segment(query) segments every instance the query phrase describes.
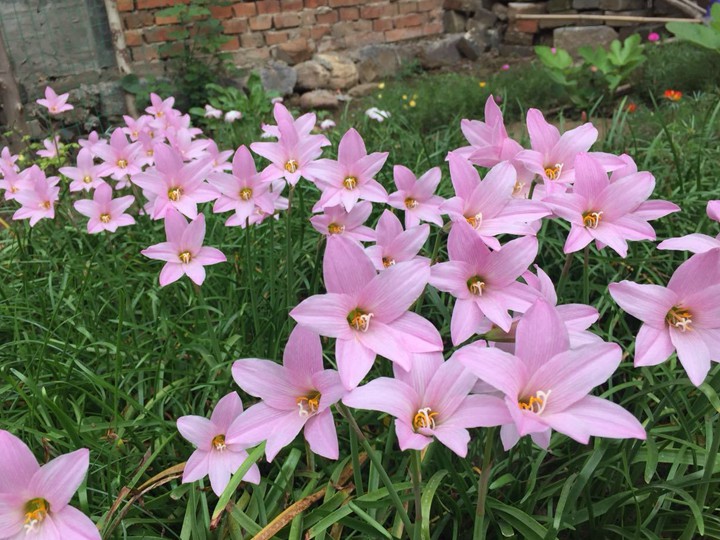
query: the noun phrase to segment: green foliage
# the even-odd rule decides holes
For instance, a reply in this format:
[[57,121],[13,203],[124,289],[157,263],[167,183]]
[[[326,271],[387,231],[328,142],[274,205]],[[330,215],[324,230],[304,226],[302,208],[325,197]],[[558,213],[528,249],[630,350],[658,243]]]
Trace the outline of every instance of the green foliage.
[[648,96],[653,95],[657,96],[667,89],[681,90],[685,93],[712,91],[720,86],[720,70],[707,68],[717,62],[717,56],[714,51],[697,47],[688,42],[675,41],[655,46],[650,46],[646,48],[648,60],[643,67],[641,75],[637,81],[634,89],[639,99],[649,101]]
[[720,4],[713,3],[711,9],[711,18],[708,25],[675,21],[667,23],[666,28],[678,38],[682,40],[704,48],[712,50],[720,55]]

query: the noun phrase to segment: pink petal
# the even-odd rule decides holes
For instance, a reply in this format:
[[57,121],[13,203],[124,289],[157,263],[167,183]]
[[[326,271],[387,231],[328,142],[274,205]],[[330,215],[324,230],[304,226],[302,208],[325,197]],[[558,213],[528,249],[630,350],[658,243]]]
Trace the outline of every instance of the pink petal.
[[356,388],[343,398],[343,403],[348,406],[354,408],[372,410],[386,413],[406,422],[411,422],[418,410],[422,406],[421,399],[413,388],[401,381],[386,377],[379,377],[360,387]]
[[218,428],[211,420],[200,416],[188,415],[178,418],[177,423],[178,430],[183,437],[194,445],[199,449],[205,451],[210,450],[213,437],[219,435]]
[[209,459],[210,451],[206,451],[198,449],[191,454],[186,463],[183,472],[182,483],[192,483],[204,477],[208,474],[209,464]]
[[213,451],[209,452],[208,461],[208,474],[213,492],[219,497],[226,488],[232,474],[240,467],[248,455],[244,452],[234,452],[226,449],[225,451]]
[[395,429],[401,451],[412,449],[413,450],[422,450],[428,446],[433,440],[433,438],[428,436],[417,433],[413,430],[408,422],[399,419],[395,421]]
[[559,130],[545,120],[543,114],[538,110],[532,108],[528,110],[526,119],[528,132],[530,137],[532,149],[539,152],[544,155],[548,155],[551,150],[560,139]]
[[362,138],[358,132],[353,127],[345,133],[340,142],[338,148],[338,161],[344,164],[351,164],[356,162],[367,155],[366,147]]
[[357,337],[361,344],[377,354],[383,356],[391,361],[399,363],[402,368],[409,369],[411,362],[411,356],[412,350],[408,350],[404,336],[400,333],[394,330],[394,328],[379,321],[372,321],[370,328],[367,332],[356,332]]
[[710,369],[711,361],[711,356],[707,345],[698,333],[691,331],[683,332],[671,326],[669,333],[671,340],[677,351],[678,359],[685,370],[691,382],[696,386],[700,386],[704,381]]
[[554,356],[570,348],[568,332],[556,309],[543,299],[539,299],[523,316],[517,325],[515,355],[524,361],[531,373],[537,370]]
[[326,288],[329,293],[337,293],[352,294],[356,293],[369,284],[377,274],[372,262],[365,253],[359,244],[343,237],[338,237],[327,243],[323,264],[323,272]]
[[458,359],[445,361],[438,369],[427,386],[423,401],[423,406],[429,406],[438,413],[438,417],[441,424],[450,419],[473,387],[476,381],[476,376],[468,370]]
[[291,333],[283,354],[283,364],[286,369],[290,371],[295,382],[301,385],[311,385],[312,374],[323,370],[322,354],[322,346],[318,334],[307,328],[298,325]]
[[452,344],[456,346],[465,341],[478,332],[484,319],[484,317],[474,300],[457,299],[452,313],[451,324],[451,334]]
[[443,444],[462,458],[466,457],[467,453],[467,447],[470,440],[470,433],[465,429],[460,427],[441,425],[436,428],[433,431],[434,436]]
[[720,283],[720,250],[712,250],[707,252],[694,255],[678,267],[668,283],[668,288],[676,292],[681,300],[690,295],[701,291]]
[[281,449],[290,444],[296,437],[306,423],[307,418],[301,416],[296,412],[290,412],[279,418],[275,424],[266,444],[266,458],[269,463],[274,459]]
[[352,298],[343,294],[330,293],[323,295],[314,295],[304,300],[290,312],[290,316],[300,324],[309,328],[323,336],[347,339],[353,334],[347,318],[351,311],[355,309],[357,305]]
[[448,424],[465,428],[482,427],[489,427],[511,423],[512,419],[504,400],[494,395],[468,395],[462,401],[459,406],[453,414],[443,425]]
[[442,351],[443,347],[442,339],[438,331],[430,321],[413,312],[408,311],[392,322],[392,327],[396,334],[398,334],[410,352],[417,353],[424,353],[438,351]]
[[647,324],[642,324],[636,338],[635,349],[635,358],[634,363],[635,367],[648,366],[656,365],[668,359],[671,354],[675,351],[675,347],[671,342],[669,330],[667,326],[656,328]]
[[712,249],[720,248],[720,239],[699,233],[694,233],[685,236],[667,239],[658,244],[657,248],[661,250],[686,250],[695,253],[703,253]]
[[649,284],[639,284],[629,281],[609,284],[608,289],[615,302],[625,311],[640,320],[647,323],[656,328],[662,328],[666,327],[665,318],[668,312],[678,302],[678,297],[671,289],[660,286]]
[[233,445],[252,446],[266,440],[276,424],[284,417],[289,414],[290,411],[274,409],[270,407],[263,402],[260,402],[248,408],[239,416],[235,420],[227,430],[225,440],[227,445]]
[[56,512],[62,510],[69,502],[85,478],[89,465],[89,451],[84,448],[73,452],[59,456],[43,466],[35,473],[27,486],[28,490],[47,500]]
[[413,260],[396,264],[378,275],[364,287],[358,299],[358,303],[364,308],[374,313],[377,320],[387,323],[396,319],[406,312],[410,306],[422,293],[430,276],[430,269],[424,261]]
[[181,278],[185,274],[184,265],[180,263],[167,262],[164,266],[160,272],[159,281],[160,286],[165,286],[174,282]]
[[353,336],[349,339],[338,339],[336,342],[336,359],[339,373],[342,383],[347,390],[351,390],[357,386],[372,368],[377,353],[365,345]]
[[720,200],[712,200],[707,202],[707,214],[710,219],[720,222]]
[[204,215],[200,214],[185,228],[180,241],[181,250],[187,250],[194,254],[200,250],[205,236],[206,228]]
[[200,262],[196,261],[192,261],[188,264],[183,264],[182,268],[184,272],[196,285],[200,286],[204,281],[206,277],[206,272],[204,266]]
[[242,402],[237,393],[233,391],[221,398],[216,405],[210,418],[211,422],[224,434],[238,415],[243,412],[243,407]]
[[17,486],[27,485],[32,477],[40,468],[38,463],[31,451],[21,440],[7,431],[0,430],[0,493],[12,492]]
[[[576,179],[573,188],[574,192],[586,199],[591,207],[595,205],[599,202],[603,192],[610,184],[607,174],[598,161],[592,157],[583,150],[575,160]],[[595,138],[597,137],[597,130],[594,130]],[[595,210],[604,210],[604,206]]]
[[226,256],[219,250],[215,248],[207,246],[202,246],[199,250],[193,257],[193,261],[204,266],[211,265],[219,263],[226,262]]
[[67,539],[80,540],[100,540],[101,536],[95,524],[84,514],[79,510],[71,506],[67,506],[58,512],[52,511],[52,519],[57,530],[59,539],[63,540]]
[[306,424],[304,430],[304,435],[309,444],[310,448],[313,452],[326,458],[336,460],[339,456],[339,448],[337,434],[334,420],[330,409],[327,409],[317,415],[312,417]]
[[436,352],[432,353],[419,353],[412,356],[411,368],[407,371],[397,364],[392,365],[395,379],[401,380],[415,389],[418,396],[424,396],[426,388],[435,373],[444,362],[443,356],[441,352]]
[[297,411],[296,398],[300,396],[302,391],[294,381],[290,379],[288,371],[284,367],[269,360],[248,358],[235,361],[232,368],[233,378],[240,388],[249,394],[260,398],[271,407],[280,410]]
[[529,377],[527,368],[523,362],[515,356],[495,348],[488,347],[483,344],[475,343],[464,347],[455,352],[451,358],[455,358],[480,379],[508,396],[517,397],[524,386]]
[[[559,139],[552,152],[553,156],[558,162],[566,164],[569,167],[573,165],[573,161],[578,153],[588,151],[598,138],[598,130],[590,123],[586,123],[562,134]],[[577,160],[574,160],[574,168],[578,171]],[[577,171],[575,176],[578,177]]]

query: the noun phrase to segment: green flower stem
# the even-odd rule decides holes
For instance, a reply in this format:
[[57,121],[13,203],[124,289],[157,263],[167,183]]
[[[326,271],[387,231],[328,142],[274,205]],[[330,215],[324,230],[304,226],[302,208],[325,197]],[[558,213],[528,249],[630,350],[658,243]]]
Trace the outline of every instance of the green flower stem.
[[410,471],[412,479],[414,497],[415,499],[415,523],[413,533],[414,540],[421,540],[422,522],[422,483],[421,460],[421,455],[419,450],[411,450]]
[[485,540],[485,530],[484,523],[486,511],[485,506],[492,464],[492,449],[495,436],[495,429],[487,429],[485,435],[485,441],[482,466],[480,477],[478,481],[478,495],[474,525],[473,540]]

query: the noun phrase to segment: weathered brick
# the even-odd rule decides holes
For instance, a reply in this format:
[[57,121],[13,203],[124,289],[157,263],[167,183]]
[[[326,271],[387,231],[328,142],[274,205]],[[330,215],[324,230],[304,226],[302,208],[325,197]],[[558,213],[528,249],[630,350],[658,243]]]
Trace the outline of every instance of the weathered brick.
[[325,6],[328,4],[328,0],[304,0],[304,4],[305,8],[310,9],[314,9],[318,7]]
[[417,26],[421,25],[425,22],[425,18],[422,15],[415,13],[412,14],[402,15],[396,18],[395,19],[395,28],[404,28]]
[[419,37],[423,34],[423,27],[407,27],[405,28],[398,28],[391,30],[385,31],[385,41],[392,42],[411,39]]
[[222,22],[223,28],[225,34],[237,34],[245,32],[248,30],[248,24],[247,20],[238,18],[233,18]]
[[164,26],[162,27],[157,27],[148,29],[143,33],[145,40],[149,43],[163,42],[176,40],[177,38],[174,34],[180,30],[180,28],[176,26]]
[[280,13],[273,16],[274,22],[274,27],[280,29],[285,28],[296,27],[300,25],[301,19],[298,13]]
[[125,42],[127,46],[132,47],[138,46],[142,45],[143,41],[142,36],[142,32],[139,30],[130,30],[124,32]]
[[117,0],[117,8],[119,12],[124,12],[133,11],[134,9],[134,0]]
[[265,40],[268,45],[274,45],[282,43],[287,41],[289,37],[289,33],[286,31],[269,31],[265,33]]
[[221,45],[221,50],[226,51],[231,51],[236,50],[240,48],[240,44],[239,40],[237,36],[233,36],[233,37]]
[[599,9],[600,5],[600,0],[573,0],[572,5],[573,9],[582,10]]
[[558,28],[553,31],[554,47],[566,49],[571,54],[576,55],[579,48],[584,45],[601,46],[608,46],[612,41],[618,37],[617,32],[608,26],[597,25],[593,26]]
[[320,39],[324,36],[329,35],[331,31],[331,25],[314,25],[311,29],[311,37],[316,40]]
[[418,5],[417,10],[420,12],[430,11],[434,9],[438,9],[442,8],[442,0],[422,0],[417,3]]
[[123,15],[124,26],[128,29],[135,29],[150,26],[154,24],[154,17],[152,13],[148,11],[141,11],[139,12],[127,13]]
[[328,12],[316,15],[317,21],[320,24],[335,24],[338,20],[338,11],[334,10]]
[[299,11],[303,9],[303,0],[281,0],[281,12],[294,11]]
[[280,13],[280,4],[279,0],[260,0],[256,2],[257,12],[260,14],[269,14]]
[[169,16],[165,17],[161,16],[155,16],[155,24],[160,26],[165,25],[177,24],[179,21],[177,17],[173,16]]
[[214,18],[219,19],[224,19],[229,18],[233,16],[233,11],[232,6],[210,6],[209,8],[211,13]]
[[175,4],[174,0],[137,0],[137,10],[145,9],[162,8],[171,6]]
[[360,17],[360,13],[359,8],[353,7],[343,7],[345,8],[340,8],[339,12],[339,16],[341,21],[349,21],[358,20]]
[[240,3],[233,4],[233,12],[236,17],[249,17],[253,16],[257,14],[257,8],[255,2],[244,2]]
[[540,14],[547,13],[547,2],[541,2],[535,3],[527,2],[510,2],[508,5],[508,18],[512,21],[515,17],[515,15],[522,14]]
[[157,48],[146,46],[136,47],[131,48],[131,52],[133,61],[138,62],[149,62],[154,61],[159,59]]
[[427,36],[430,35],[437,35],[443,33],[443,26],[442,21],[438,20],[436,21],[427,23],[423,25],[422,30],[423,35]]
[[249,25],[250,29],[254,31],[267,30],[272,27],[273,16],[266,14],[261,14],[263,15],[258,15],[249,19]]
[[539,28],[539,24],[537,20],[521,19],[522,20],[517,20],[510,24],[507,31],[511,31],[523,33],[534,34],[538,32]]
[[367,0],[329,0],[329,6],[333,7],[354,6],[358,5],[362,5]]
[[509,27],[505,33],[504,38],[505,43],[513,45],[527,46],[531,46],[533,43],[533,34],[523,32],[519,32]]
[[240,37],[241,44],[243,48],[254,48],[263,47],[265,44],[265,40],[263,34],[259,32],[254,33],[250,33],[242,34]]
[[383,32],[394,28],[393,22],[391,19],[387,19],[383,18],[384,19],[378,19],[373,21],[373,32]]

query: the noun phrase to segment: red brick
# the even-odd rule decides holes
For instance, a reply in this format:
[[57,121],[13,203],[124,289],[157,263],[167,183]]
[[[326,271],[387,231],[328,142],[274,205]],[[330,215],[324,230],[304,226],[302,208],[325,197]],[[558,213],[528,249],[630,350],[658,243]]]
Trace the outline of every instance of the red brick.
[[379,18],[383,16],[383,6],[378,4],[369,5],[361,7],[360,16],[364,19],[375,19]]
[[214,18],[218,19],[222,19],[231,18],[233,15],[233,11],[232,6],[210,6],[209,8],[211,13]]
[[436,21],[423,25],[423,34],[427,36],[428,35],[436,35],[444,33],[443,21]]
[[539,20],[521,19],[515,21],[510,25],[510,29],[517,32],[533,34],[539,31]]
[[349,21],[358,20],[360,16],[359,8],[354,7],[348,7],[339,9],[340,21]]
[[422,25],[425,21],[425,17],[416,13],[412,13],[414,14],[409,14],[400,16],[395,19],[395,28],[402,28],[413,27]]
[[127,13],[123,15],[124,26],[128,29],[136,29],[154,25],[154,17],[152,13],[147,11],[139,12]]
[[274,15],[274,27],[279,29],[299,26],[301,22],[301,19],[298,13],[282,13]]
[[172,41],[177,38],[172,35],[179,30],[179,27],[165,26],[163,27],[158,27],[149,29],[144,32],[145,39],[149,43]]
[[245,32],[248,28],[248,22],[244,19],[233,18],[222,22],[223,28],[225,34],[237,34]]
[[158,25],[165,25],[176,24],[179,22],[177,17],[173,16],[163,17],[159,16],[155,16],[155,24]]
[[417,2],[413,1],[409,2],[405,2],[398,4],[398,9],[400,14],[412,13],[417,11]]
[[250,29],[255,31],[262,30],[269,30],[272,26],[272,16],[270,15],[264,14],[253,17],[249,19],[249,25]]
[[175,4],[174,0],[137,0],[137,9],[145,9],[162,8],[171,6]]
[[303,9],[303,0],[281,0],[281,12],[295,11],[299,11]]
[[243,2],[241,3],[237,3],[233,5],[233,10],[236,17],[248,17],[256,15],[257,11],[256,2]]
[[355,6],[358,5],[362,5],[367,0],[329,0],[329,5],[332,7]]
[[331,25],[316,25],[311,28],[311,37],[316,40],[326,35],[329,35],[331,31]]
[[385,41],[392,42],[416,38],[423,35],[423,27],[413,27],[411,28],[401,28],[390,30],[385,32]]
[[241,35],[241,43],[243,48],[256,48],[265,46],[265,41],[263,35],[259,33],[249,33]]
[[285,42],[289,39],[289,33],[286,31],[270,31],[265,34],[265,38],[268,45],[274,45]]
[[418,12],[430,11],[434,9],[442,7],[442,0],[419,0],[417,8]]
[[124,12],[133,11],[134,9],[134,1],[132,0],[117,0],[117,8],[119,12]]
[[225,51],[229,51],[236,50],[240,48],[240,45],[239,40],[237,36],[233,36],[233,37],[221,45],[221,50]]
[[139,46],[143,44],[142,36],[142,32],[138,30],[130,30],[124,32],[125,42],[127,46],[132,47]]
[[260,14],[267,14],[280,13],[280,4],[279,0],[260,0],[256,2],[257,12]]
[[394,25],[392,19],[379,19],[373,21],[373,32],[382,32],[393,29]]
[[354,46],[361,46],[378,43],[383,41],[383,35],[375,32],[361,32],[351,37]]
[[328,0],[304,0],[304,4],[305,8],[312,9],[323,6],[325,6],[328,4]]
[[319,14],[316,16],[318,24],[335,24],[338,20],[338,11],[330,11],[330,12]]

